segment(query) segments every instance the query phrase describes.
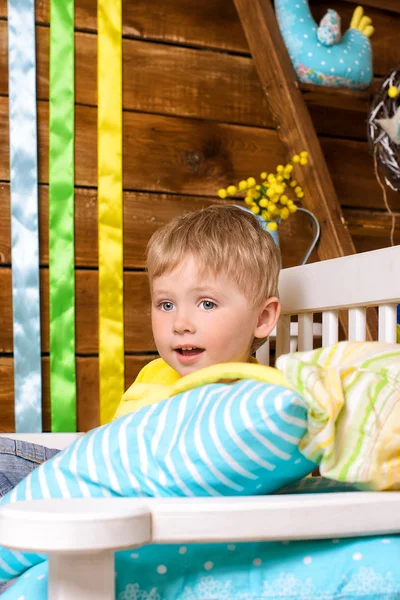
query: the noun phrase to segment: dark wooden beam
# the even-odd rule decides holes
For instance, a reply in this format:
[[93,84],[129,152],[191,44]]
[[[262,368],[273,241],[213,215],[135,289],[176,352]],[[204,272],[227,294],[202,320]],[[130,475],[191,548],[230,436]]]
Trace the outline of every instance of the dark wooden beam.
[[[281,141],[284,147],[288,159],[296,153],[304,150],[309,152],[311,168],[305,169],[297,169],[296,177],[304,189],[305,195],[302,201],[303,206],[314,213],[321,225],[321,238],[318,249],[318,255],[321,260],[330,259],[355,253],[355,248],[350,234],[345,223],[331,177],[309,113],[283,40],[281,36],[270,0],[234,0],[255,64],[265,94]],[[371,331],[376,331],[376,322],[369,324]]]

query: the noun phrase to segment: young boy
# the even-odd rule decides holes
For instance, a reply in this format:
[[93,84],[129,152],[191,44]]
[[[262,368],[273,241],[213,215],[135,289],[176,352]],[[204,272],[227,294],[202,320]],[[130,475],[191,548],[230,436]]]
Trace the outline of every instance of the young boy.
[[[237,362],[257,362],[252,356],[263,343],[275,326],[280,312],[277,288],[280,265],[279,250],[269,233],[262,227],[262,221],[249,212],[236,206],[227,205],[211,207],[176,218],[153,234],[147,249],[147,265],[151,294],[153,335],[160,357],[143,368],[134,383],[126,392],[116,413],[115,418],[163,398],[163,388],[144,384],[172,385],[180,378],[204,367],[220,363]],[[57,452],[0,437],[0,497],[38,465]],[[23,447],[23,453],[17,451]]]
[[277,288],[280,266],[280,253],[270,234],[262,227],[262,221],[251,213],[236,206],[214,206],[176,218],[153,234],[147,249],[147,268],[151,292],[153,337],[161,358],[154,360],[142,369],[135,382],[124,395],[115,417],[123,415],[156,400],[151,388],[140,385],[146,383],[172,385],[180,378],[204,367],[220,363],[237,362],[257,362],[252,356],[264,342],[277,323],[280,311]]

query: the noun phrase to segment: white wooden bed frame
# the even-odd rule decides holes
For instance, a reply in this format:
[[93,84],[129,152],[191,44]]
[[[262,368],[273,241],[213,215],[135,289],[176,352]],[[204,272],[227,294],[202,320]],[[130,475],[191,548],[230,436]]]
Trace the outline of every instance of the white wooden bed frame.
[[[400,493],[351,492],[353,493],[287,495],[243,498],[113,499],[46,500],[13,504],[0,510],[0,545],[17,550],[49,553],[49,600],[110,600],[114,598],[114,552],[119,549],[130,548],[152,543],[178,543],[335,538],[376,534],[400,533]],[[282,313],[277,334],[277,354],[288,352],[290,345],[290,317],[298,314],[298,349],[304,351],[313,347],[313,313],[322,313],[322,345],[334,344],[338,339],[338,309],[349,309],[349,340],[364,341],[366,336],[366,306],[379,306],[379,341],[396,342],[396,306],[400,301],[400,246],[284,270],[280,279]],[[45,434],[8,435],[60,449],[70,444],[79,434]],[[266,344],[258,353],[263,363],[268,362],[269,348]]]

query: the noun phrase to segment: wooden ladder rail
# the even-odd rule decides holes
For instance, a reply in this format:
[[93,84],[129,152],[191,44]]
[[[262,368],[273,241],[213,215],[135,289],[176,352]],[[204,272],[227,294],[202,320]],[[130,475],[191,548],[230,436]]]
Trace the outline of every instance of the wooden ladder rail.
[[[355,247],[342,215],[341,209],[321,147],[285,45],[280,33],[272,5],[270,0],[234,0],[235,6],[242,24],[263,90],[266,96],[279,138],[284,147],[288,159],[300,151],[308,151],[311,169],[296,169],[296,177],[306,193],[301,203],[316,216],[321,226],[321,237],[317,250],[320,260],[330,259],[355,253]],[[370,332],[377,332],[377,318],[373,315],[369,315],[368,325],[369,330],[367,338],[371,339]],[[346,330],[348,325],[341,320]]]

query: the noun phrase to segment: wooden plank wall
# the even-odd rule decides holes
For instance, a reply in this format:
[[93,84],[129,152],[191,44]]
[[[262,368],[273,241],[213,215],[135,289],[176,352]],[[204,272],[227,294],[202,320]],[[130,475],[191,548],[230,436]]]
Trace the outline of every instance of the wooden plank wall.
[[[144,249],[151,232],[175,215],[216,202],[216,189],[240,178],[256,175],[284,158],[232,0],[197,2],[186,0],[137,0],[124,3],[123,27],[124,95],[124,233],[126,378],[128,386],[141,367],[155,355],[149,319],[147,282],[144,270]],[[97,245],[96,144],[96,0],[75,0],[76,50],[76,271],[77,311],[76,335],[79,429],[85,430],[98,424]],[[342,204],[344,215],[359,252],[389,245],[389,218],[384,214],[382,195],[376,182],[366,140],[365,125],[369,95],[308,89],[304,93]],[[6,432],[14,429],[9,194],[7,50],[7,2],[0,0],[0,431]],[[41,279],[45,428],[49,427],[48,355],[48,234],[47,229],[49,0],[36,0],[38,87],[41,265]],[[397,41],[400,24],[400,11],[397,0],[368,0],[376,31],[373,42],[377,83],[400,59],[400,48]],[[299,216],[281,227],[284,266],[297,265],[311,237],[306,222]],[[310,0],[315,18],[320,19],[328,7],[338,9],[345,29],[356,5],[348,0]],[[395,194],[388,194],[393,209],[400,212],[400,198]],[[399,227],[395,239],[400,242]]]

